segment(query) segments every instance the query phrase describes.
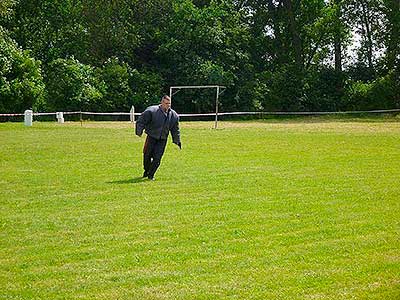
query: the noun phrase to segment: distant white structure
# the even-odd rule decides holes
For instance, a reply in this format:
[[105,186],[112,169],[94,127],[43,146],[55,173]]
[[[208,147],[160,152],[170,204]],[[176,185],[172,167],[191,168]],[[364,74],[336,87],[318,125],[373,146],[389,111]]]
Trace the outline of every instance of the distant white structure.
[[57,120],[58,123],[63,124],[64,122],[63,112],[56,112],[56,116]]
[[135,123],[135,110],[133,104],[130,111],[130,121],[131,123]]
[[24,122],[25,126],[32,126],[33,118],[33,111],[31,110],[25,110],[24,115]]

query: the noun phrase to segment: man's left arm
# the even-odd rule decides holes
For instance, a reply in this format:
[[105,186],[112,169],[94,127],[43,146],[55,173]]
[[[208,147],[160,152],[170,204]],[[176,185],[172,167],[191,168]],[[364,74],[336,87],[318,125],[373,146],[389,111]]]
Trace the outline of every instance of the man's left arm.
[[182,147],[182,146],[180,138],[179,118],[179,117],[177,114],[176,117],[177,118],[175,123],[171,128],[171,133],[173,141],[173,143],[174,143],[179,146],[180,150]]

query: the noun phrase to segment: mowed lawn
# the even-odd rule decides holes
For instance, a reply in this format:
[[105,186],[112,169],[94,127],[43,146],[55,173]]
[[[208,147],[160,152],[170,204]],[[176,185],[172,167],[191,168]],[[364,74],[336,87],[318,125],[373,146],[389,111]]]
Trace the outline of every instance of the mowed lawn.
[[136,137],[130,123],[69,123],[63,124],[35,122],[32,128],[24,127],[22,123],[0,123],[0,299],[386,299],[400,299],[400,121],[303,119],[290,121],[221,122],[215,131],[211,122],[182,122],[181,127],[183,151],[169,142],[155,182],[141,179],[143,138]]

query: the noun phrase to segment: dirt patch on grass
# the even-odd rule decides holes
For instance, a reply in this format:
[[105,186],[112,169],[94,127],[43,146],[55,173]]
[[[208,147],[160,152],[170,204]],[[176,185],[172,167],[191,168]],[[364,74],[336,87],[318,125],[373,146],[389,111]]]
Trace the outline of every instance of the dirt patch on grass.
[[[256,128],[274,130],[283,130],[306,131],[314,132],[315,131],[321,132],[325,131],[330,132],[364,132],[368,133],[375,132],[400,133],[400,122],[391,122],[347,121],[346,122],[340,121],[323,121],[319,122],[313,121],[302,121],[304,122],[294,121],[271,122],[265,121],[240,121],[236,122],[218,122],[218,129],[231,129],[252,128]],[[203,129],[215,127],[213,122],[188,122],[181,124],[183,128]]]
[[[322,121],[310,120],[304,121],[293,120],[295,121],[256,121],[222,121],[218,123],[218,130],[229,129],[237,129],[256,128],[274,130],[281,130],[308,131],[312,132],[316,131],[321,132],[325,131],[330,132],[364,132],[369,133],[373,132],[396,133],[400,133],[400,121],[396,122],[392,121],[385,122],[367,121],[358,120],[344,121],[340,120]],[[134,129],[133,123],[127,122],[83,122],[82,124],[79,122],[67,122],[62,125],[58,124],[56,126],[80,127],[87,128],[102,128],[125,129]],[[181,122],[181,129],[214,129],[214,122],[211,121],[207,122],[200,121],[198,122]]]

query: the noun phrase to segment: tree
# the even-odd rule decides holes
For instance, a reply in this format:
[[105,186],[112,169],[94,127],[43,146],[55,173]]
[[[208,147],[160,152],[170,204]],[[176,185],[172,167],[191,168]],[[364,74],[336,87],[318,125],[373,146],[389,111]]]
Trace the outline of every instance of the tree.
[[0,111],[4,113],[11,113],[22,112],[27,109],[31,108],[35,109],[43,104],[44,97],[44,85],[41,73],[40,62],[31,57],[28,51],[21,50],[14,41],[10,38],[5,30],[0,27]]
[[108,111],[129,111],[132,104],[132,93],[131,89],[129,85],[129,67],[126,63],[122,63],[116,58],[112,58],[106,62],[101,70],[101,78],[105,85],[104,101],[101,109]]
[[[306,80],[312,78],[306,74],[324,69],[319,67],[323,66],[329,58],[336,30],[345,31],[334,25],[339,23],[337,13],[337,6],[322,0],[314,1],[299,1],[287,0],[275,1],[271,0],[265,1],[250,0],[237,3],[247,15],[247,20],[252,34],[251,41],[252,45],[251,50],[253,60],[258,72],[263,75],[258,77],[266,80],[265,84],[269,88],[266,101],[264,101],[266,107],[275,107],[275,109],[307,109],[311,97],[305,94],[309,91]],[[339,32],[338,36],[342,39],[343,33]],[[337,54],[342,50],[337,47]],[[282,86],[288,87],[282,91]],[[274,100],[277,105],[271,105]]]
[[296,13],[291,0],[283,0],[283,6],[287,15],[288,23],[288,27],[290,34],[291,45],[294,50],[294,55],[296,66],[300,72],[304,68],[304,63],[302,41],[300,37],[300,30],[295,15]]
[[[2,20],[10,18],[11,14],[12,15],[15,4],[16,4],[16,0],[2,0],[0,3],[0,19]],[[1,22],[0,24],[1,26]]]
[[[190,0],[180,0],[175,2],[173,8],[174,12],[166,26],[165,30],[160,33],[160,45],[156,52],[160,65],[161,71],[166,81],[166,86],[175,85],[216,84],[230,86],[230,95],[226,95],[227,99],[231,99],[238,94],[237,86],[243,85],[242,81],[248,81],[250,66],[247,41],[249,37],[248,29],[243,22],[240,15],[230,1],[210,1],[210,5],[198,7]],[[212,104],[200,99],[201,95],[197,92],[187,92],[186,95],[191,96],[185,99],[180,95],[175,98],[174,104],[186,111],[206,111]],[[221,100],[221,107],[225,109],[231,109],[235,106],[235,102]],[[207,97],[208,101],[213,101],[214,97]]]
[[95,66],[101,66],[112,57],[117,58],[121,61],[132,64],[136,63],[136,58],[134,54],[135,49],[139,49],[145,38],[140,36],[140,24],[143,16],[138,15],[136,11],[139,4],[145,6],[149,1],[143,3],[136,0],[118,0],[108,1],[88,0],[82,2],[82,20],[86,30],[85,41],[86,50],[89,55],[88,60],[85,62]]
[[377,71],[378,63],[380,58],[379,54],[384,52],[382,40],[381,28],[383,27],[384,17],[382,4],[382,0],[350,0],[348,7],[349,13],[348,17],[356,33],[360,38],[360,47],[356,50],[358,56],[355,65],[364,70],[360,74],[365,78],[370,81],[376,78],[378,74]]
[[49,64],[48,71],[46,78],[46,82],[48,90],[48,105],[50,110],[57,111],[80,110],[96,110],[103,105],[102,102],[105,88],[104,83],[99,80],[96,76],[95,68],[91,66],[80,63],[77,59],[72,58],[66,59],[59,58]]
[[[229,86],[220,100],[222,110],[248,110],[263,109],[286,110],[340,109],[350,103],[362,104],[357,99],[374,87],[378,91],[391,90],[384,95],[392,95],[400,78],[400,39],[399,0],[315,0],[311,1],[289,0],[100,0],[3,0],[0,4],[0,25],[8,30],[6,35],[13,38],[27,56],[32,58],[44,74],[50,107],[70,109],[90,107],[102,110],[127,110],[132,103],[142,108],[159,100],[160,96],[168,92],[171,85],[192,84],[216,84]],[[177,94],[173,104],[180,112],[211,111],[214,97],[203,90]],[[358,56],[353,62],[347,58],[353,29],[361,41],[356,50]],[[57,82],[52,76],[62,77],[65,82]],[[388,96],[386,103],[398,103]],[[353,90],[355,97],[348,97]],[[56,70],[56,66],[67,73]]]
[[385,34],[384,39],[387,51],[386,52],[386,66],[389,71],[400,65],[400,1],[396,0],[384,0],[383,2],[384,6],[383,10],[385,15]]

